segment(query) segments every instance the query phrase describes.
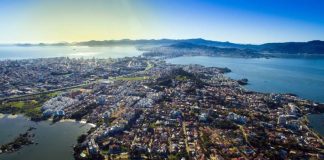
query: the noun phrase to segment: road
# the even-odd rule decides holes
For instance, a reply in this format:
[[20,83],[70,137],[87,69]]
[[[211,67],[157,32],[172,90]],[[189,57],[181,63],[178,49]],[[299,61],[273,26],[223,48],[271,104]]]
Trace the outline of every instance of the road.
[[22,98],[26,97],[39,95],[44,94],[46,94],[59,91],[67,90],[77,88],[84,87],[88,85],[90,85],[98,82],[96,81],[93,82],[84,84],[81,84],[68,87],[60,88],[47,91],[35,93],[30,94],[20,95],[17,96],[17,95],[9,97],[1,98],[0,101],[11,100]]

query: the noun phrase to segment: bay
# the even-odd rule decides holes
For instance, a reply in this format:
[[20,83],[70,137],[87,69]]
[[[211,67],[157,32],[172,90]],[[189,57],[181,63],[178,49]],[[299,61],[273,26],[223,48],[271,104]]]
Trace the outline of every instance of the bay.
[[117,58],[137,56],[142,53],[134,46],[128,46],[112,46],[98,47],[76,46],[30,46],[26,47],[18,46],[0,46],[0,60],[13,59],[11,60],[22,59],[45,58],[59,57],[81,58]]
[[311,114],[306,117],[308,118],[310,125],[310,127],[315,129],[317,133],[318,132],[321,136],[324,136],[324,113],[320,114]]
[[245,86],[246,89],[260,92],[277,93],[292,93],[304,98],[313,100],[319,102],[324,102],[324,57],[292,58],[272,58],[268,59],[264,58],[234,58],[214,57],[197,56],[193,57],[180,57],[169,59],[167,59],[167,62],[175,64],[198,64],[206,66],[221,67],[228,67],[233,71],[227,74],[230,77],[234,79],[239,79],[246,78],[249,80],[249,84]]

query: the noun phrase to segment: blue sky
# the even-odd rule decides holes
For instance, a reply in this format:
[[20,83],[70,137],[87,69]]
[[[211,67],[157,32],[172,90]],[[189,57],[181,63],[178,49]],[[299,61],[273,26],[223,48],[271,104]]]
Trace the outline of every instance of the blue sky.
[[77,0],[57,0],[53,1],[35,0],[0,0],[0,43],[7,43],[28,42],[35,43],[40,42],[81,41],[94,39],[98,40],[111,39],[121,39],[125,38],[136,39],[146,39],[173,38],[177,39],[192,38],[203,38],[213,40],[237,42],[238,43],[258,43],[273,42],[296,41],[307,41],[316,39],[324,40],[324,1],[318,0]]

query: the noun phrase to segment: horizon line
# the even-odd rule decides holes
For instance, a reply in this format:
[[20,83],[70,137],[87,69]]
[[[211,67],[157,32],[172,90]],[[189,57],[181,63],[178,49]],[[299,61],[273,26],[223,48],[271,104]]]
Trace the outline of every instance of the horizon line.
[[252,43],[243,43],[231,41],[214,40],[202,38],[143,38],[135,39],[127,38],[123,38],[121,39],[105,39],[101,40],[93,39],[78,41],[69,41],[43,42],[14,42],[4,43],[0,42],[0,45],[38,45],[42,44],[47,45],[52,45],[61,43],[70,44],[80,43],[85,42],[96,41],[100,42],[107,41],[117,41],[115,42],[126,40],[132,41],[149,40],[153,41],[164,40],[180,40],[178,41],[185,40],[197,40],[199,39],[207,41],[230,43],[245,45],[260,45],[268,43],[286,43],[290,42],[294,43],[303,42],[320,41],[324,41],[324,40],[319,39],[315,39],[302,41],[275,41],[277,42],[272,41],[268,42]]

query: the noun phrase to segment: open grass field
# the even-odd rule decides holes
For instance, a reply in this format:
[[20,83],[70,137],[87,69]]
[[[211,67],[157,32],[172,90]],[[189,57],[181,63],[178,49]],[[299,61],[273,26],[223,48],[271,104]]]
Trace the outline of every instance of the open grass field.
[[119,80],[126,81],[139,81],[148,79],[150,77],[144,76],[140,76],[142,77],[117,77],[112,79],[117,81]]
[[42,104],[51,98],[55,97],[60,93],[58,92],[51,92],[51,93],[36,95],[26,98],[28,99],[23,99],[12,101],[4,101],[1,103],[0,104],[0,113],[11,114],[23,114],[27,116],[27,117],[36,118],[40,118],[42,115],[41,108]]

